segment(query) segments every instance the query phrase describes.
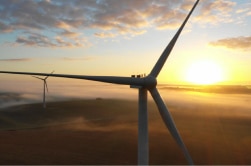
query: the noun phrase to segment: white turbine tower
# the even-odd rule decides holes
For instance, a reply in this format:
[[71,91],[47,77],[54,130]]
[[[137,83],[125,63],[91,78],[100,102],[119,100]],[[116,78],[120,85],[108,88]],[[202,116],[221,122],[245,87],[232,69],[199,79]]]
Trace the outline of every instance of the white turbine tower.
[[[46,81],[50,75],[48,75],[44,78],[37,77],[35,76],[31,76],[38,79],[39,79],[43,81],[43,108],[46,108],[46,100],[45,102],[46,91],[46,89],[48,93],[48,86]],[[55,71],[51,72],[51,75],[53,72]]]
[[[157,106],[161,116],[166,126],[183,152],[185,157],[189,164],[193,164],[193,161],[176,127],[171,115],[157,89],[157,77],[165,63],[175,44],[187,21],[197,5],[200,0],[197,0],[189,13],[185,19],[181,26],[176,33],[159,58],[157,62],[150,73],[150,74],[145,77],[135,78],[137,77],[127,77],[105,76],[97,76],[77,75],[55,74],[50,74],[50,76],[56,77],[60,77],[78,79],[90,80],[109,83],[126,85],[130,85],[130,87],[138,88],[138,99],[139,97],[138,103],[139,107],[138,112],[138,165],[147,165],[149,161],[149,156],[148,133],[148,125],[147,102],[147,91],[149,91],[155,102]],[[4,71],[0,71],[0,73],[19,74],[29,75],[48,76],[48,74],[44,73],[19,72]]]

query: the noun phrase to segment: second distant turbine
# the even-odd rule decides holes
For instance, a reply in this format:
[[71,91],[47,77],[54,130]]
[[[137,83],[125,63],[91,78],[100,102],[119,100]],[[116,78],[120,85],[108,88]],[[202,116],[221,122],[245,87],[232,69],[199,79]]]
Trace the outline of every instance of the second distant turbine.
[[[38,79],[39,79],[43,81],[43,88],[44,86],[43,91],[43,108],[46,108],[46,104],[45,97],[46,89],[48,93],[48,86],[46,81],[47,79],[50,75],[49,75],[44,78],[37,77],[35,76],[31,76]],[[50,73],[51,75],[54,71]]]

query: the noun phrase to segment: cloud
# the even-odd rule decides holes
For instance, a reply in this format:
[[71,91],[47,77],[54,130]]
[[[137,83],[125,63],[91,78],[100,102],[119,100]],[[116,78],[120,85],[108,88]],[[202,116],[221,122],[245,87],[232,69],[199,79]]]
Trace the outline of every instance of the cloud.
[[94,34],[96,37],[103,38],[113,38],[117,36],[118,34],[113,33],[109,32],[105,33],[107,32],[98,32]]
[[241,37],[236,37],[230,38],[220,39],[216,41],[210,42],[209,44],[213,46],[221,46],[226,47],[232,49],[238,49],[247,50],[251,49],[251,36],[246,36],[248,37],[239,36]]
[[62,32],[61,33],[62,36],[74,39],[78,37],[79,36],[81,36],[81,33],[74,32],[66,30],[65,30]]
[[84,61],[93,60],[94,58],[95,57],[90,57],[76,58],[68,57],[64,57],[63,60],[68,61]]
[[4,23],[0,21],[0,32],[4,33],[8,33],[13,31],[12,27],[7,25]]
[[201,6],[199,10],[200,10],[198,16],[194,19],[197,21],[203,24],[212,24],[214,25],[220,23],[224,23],[233,22],[232,16],[231,14],[234,9],[236,2],[234,2],[227,0],[223,0],[219,1],[203,1],[203,3],[201,3]]
[[32,33],[33,34],[28,34],[28,36],[20,36],[16,39],[16,43],[17,43],[30,46],[40,46],[42,47],[55,46],[54,42],[53,44],[52,42],[49,38],[43,35]]
[[179,26],[180,26],[181,23],[180,22],[181,19],[186,17],[187,14],[181,13],[177,11],[171,11],[163,15],[163,17],[159,17],[154,20],[155,24],[157,25],[157,29],[175,29]]
[[247,25],[247,21],[248,22],[245,18],[247,18],[251,16],[251,3],[247,3],[239,5],[235,12],[236,15],[238,16],[236,22],[239,24]]
[[[84,47],[92,45],[87,39],[91,37],[106,38],[117,37],[121,35],[130,37],[146,33],[149,27],[157,29],[173,29],[178,27],[181,23],[194,3],[192,0],[179,0],[175,1],[157,0],[125,0],[121,1],[117,0],[73,0],[69,1],[53,0],[46,0],[42,1],[38,0],[0,0],[0,33],[11,33],[15,32],[16,36],[16,40],[12,42],[28,46],[49,47]],[[231,22],[230,12],[237,3],[226,0],[217,1],[211,0],[200,2],[198,15],[196,21],[208,24],[216,24],[220,22]]]
[[30,61],[33,59],[27,58],[14,58],[12,59],[0,59],[0,62],[21,62]]
[[251,14],[251,3],[250,2],[245,4],[240,5],[240,6],[236,11],[237,15],[239,13],[243,14],[247,16],[250,16]]
[[15,44],[28,46],[47,47],[86,47],[90,45],[86,40],[85,38],[81,38],[81,36],[79,37],[77,33],[66,31],[63,32],[59,34],[61,35],[51,38],[47,36],[36,33],[25,32],[26,35],[20,36],[18,36],[15,42],[10,44]]
[[183,5],[182,3],[180,7],[182,7],[180,8],[186,11],[189,11],[191,9],[194,2],[193,0],[185,0],[187,1],[183,2]]

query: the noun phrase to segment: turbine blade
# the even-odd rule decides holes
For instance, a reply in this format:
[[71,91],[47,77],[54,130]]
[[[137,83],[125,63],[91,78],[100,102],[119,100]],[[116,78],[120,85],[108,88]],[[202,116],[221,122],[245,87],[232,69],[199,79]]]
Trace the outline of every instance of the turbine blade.
[[31,76],[38,79],[43,80],[43,79],[35,76]]
[[[75,75],[57,74],[50,74],[50,77],[58,77],[67,78],[78,79],[89,80],[101,82],[110,83],[126,85],[136,85],[140,86],[144,85],[146,80],[143,78],[126,77],[110,76],[95,76],[79,75]],[[41,73],[23,72],[3,71],[0,71],[0,73],[12,74],[29,75],[46,76],[48,76],[48,73]]]
[[44,80],[45,86],[47,90],[48,93],[49,91],[48,90],[48,86],[46,80]]
[[159,58],[157,62],[153,68],[150,74],[152,76],[156,78],[163,67],[166,61],[174,46],[178,38],[184,27],[190,16],[194,10],[197,5],[199,1],[200,0],[197,0],[193,7],[189,13],[181,26],[178,30],[175,35],[165,49]]
[[46,80],[50,75],[54,73],[54,69],[49,75],[44,78]]
[[166,126],[169,130],[171,134],[174,138],[177,143],[183,152],[185,157],[189,164],[193,165],[193,161],[180,135],[176,127],[171,115],[168,110],[166,106],[157,89],[155,88],[151,89],[150,88],[150,92],[157,106],[163,120]]

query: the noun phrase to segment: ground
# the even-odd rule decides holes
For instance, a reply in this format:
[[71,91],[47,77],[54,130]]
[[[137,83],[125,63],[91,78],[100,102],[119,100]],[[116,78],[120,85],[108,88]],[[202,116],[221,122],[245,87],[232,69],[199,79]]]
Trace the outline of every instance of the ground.
[[[78,100],[63,102],[58,102],[48,103],[47,108],[43,109],[41,104],[32,104],[22,105],[1,109],[0,114],[0,164],[82,164],[117,164],[137,164],[137,102],[129,100],[97,99],[91,99],[89,100]],[[195,164],[230,164],[235,165],[244,164],[251,165],[251,123],[250,116],[243,116],[247,113],[237,113],[236,108],[229,108],[217,105],[179,105],[172,104],[167,106],[172,114],[181,135],[193,159]],[[150,164],[160,165],[161,164],[187,164],[182,153],[164,125],[156,107],[151,100],[149,103],[149,126]]]

